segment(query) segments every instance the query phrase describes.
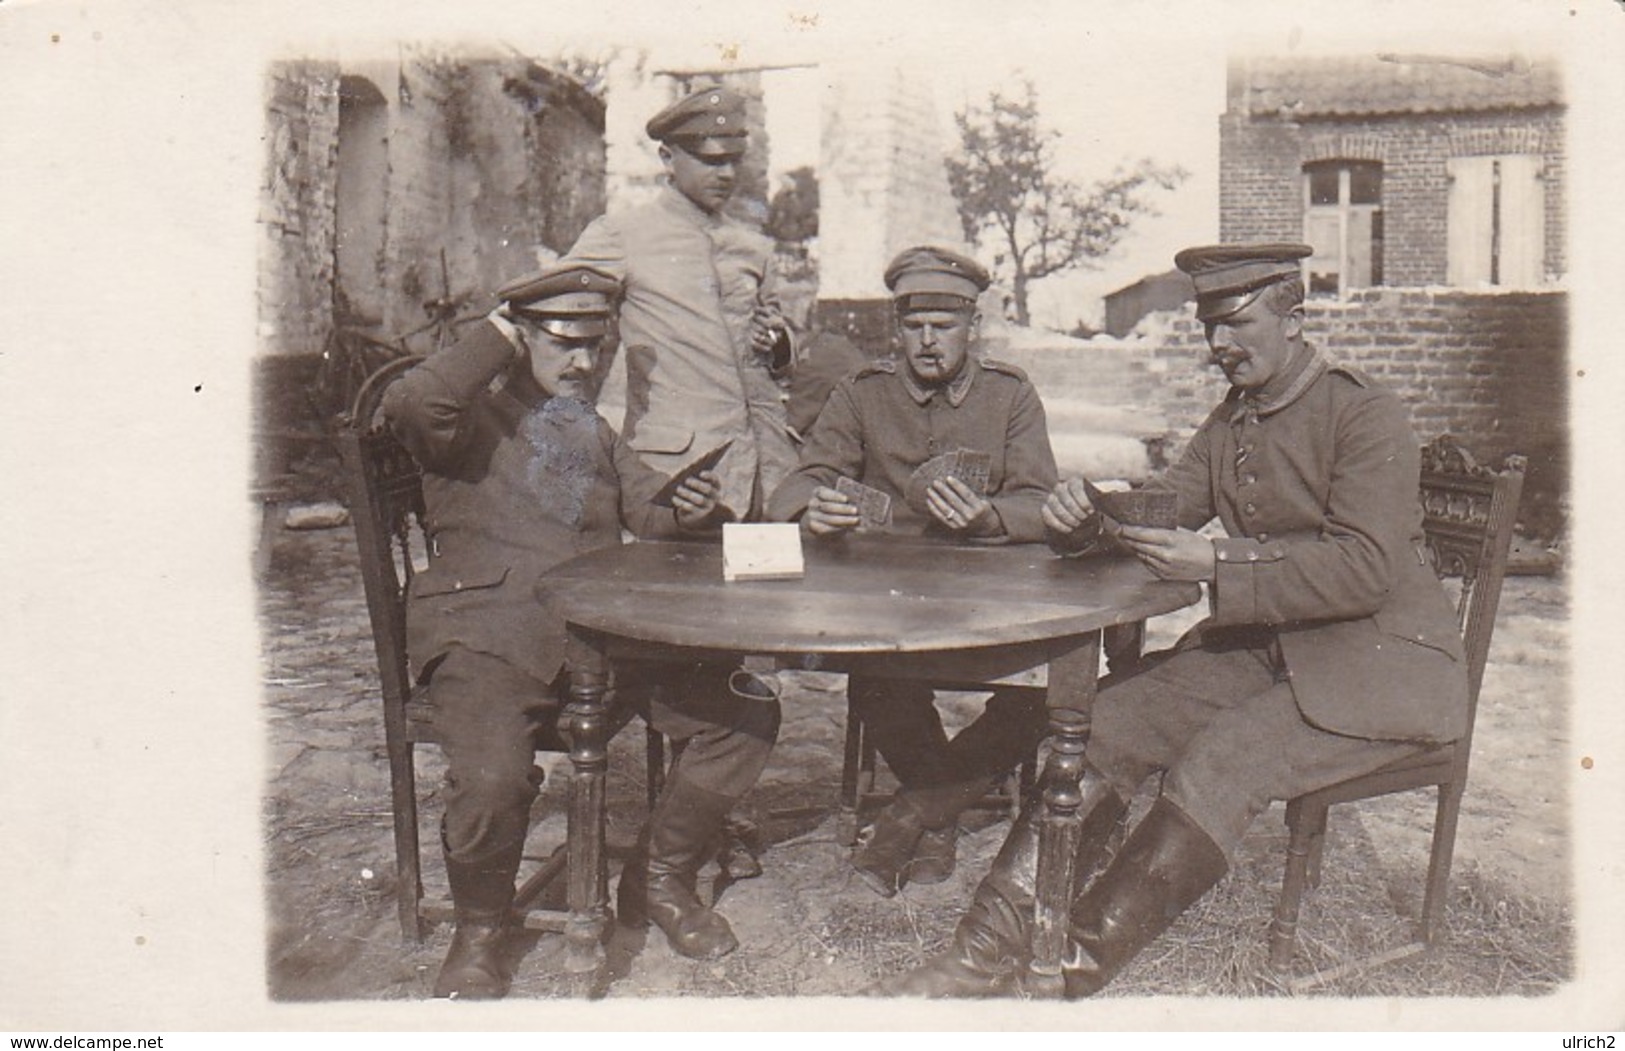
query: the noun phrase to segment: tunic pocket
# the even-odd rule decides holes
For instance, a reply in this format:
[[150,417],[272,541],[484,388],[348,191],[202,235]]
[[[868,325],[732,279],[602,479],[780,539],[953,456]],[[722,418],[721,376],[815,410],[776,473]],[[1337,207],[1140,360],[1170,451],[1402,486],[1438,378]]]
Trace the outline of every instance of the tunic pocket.
[[689,429],[657,425],[650,425],[640,422],[627,444],[634,450],[643,453],[679,454],[688,451],[693,444],[694,432]]

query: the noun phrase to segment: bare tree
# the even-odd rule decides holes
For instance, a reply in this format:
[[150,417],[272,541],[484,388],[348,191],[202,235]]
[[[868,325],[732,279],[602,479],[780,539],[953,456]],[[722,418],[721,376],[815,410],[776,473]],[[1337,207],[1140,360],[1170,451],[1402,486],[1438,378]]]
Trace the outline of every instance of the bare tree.
[[1066,270],[1091,266],[1120,242],[1136,216],[1157,214],[1150,200],[1151,190],[1172,190],[1189,175],[1184,169],[1161,167],[1147,157],[1085,188],[1054,173],[1053,144],[1060,132],[1041,126],[1036,92],[1031,82],[1023,82],[1020,98],[992,92],[985,107],[969,107],[955,115],[963,152],[945,162],[966,238],[993,255],[994,269],[1011,282],[1017,322],[1029,324],[1028,292],[1031,281]]

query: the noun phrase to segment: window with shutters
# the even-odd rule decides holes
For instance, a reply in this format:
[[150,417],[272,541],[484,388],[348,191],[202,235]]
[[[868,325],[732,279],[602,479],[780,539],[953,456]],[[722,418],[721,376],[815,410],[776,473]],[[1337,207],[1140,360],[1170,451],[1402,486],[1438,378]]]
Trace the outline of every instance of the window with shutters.
[[1545,203],[1542,156],[1530,154],[1455,157],[1448,160],[1447,282],[1454,287],[1535,287],[1544,283]]
[[1382,164],[1374,161],[1325,160],[1304,165],[1305,222],[1304,239],[1316,250],[1306,264],[1306,291],[1311,294],[1343,296],[1349,289],[1380,286],[1383,282]]

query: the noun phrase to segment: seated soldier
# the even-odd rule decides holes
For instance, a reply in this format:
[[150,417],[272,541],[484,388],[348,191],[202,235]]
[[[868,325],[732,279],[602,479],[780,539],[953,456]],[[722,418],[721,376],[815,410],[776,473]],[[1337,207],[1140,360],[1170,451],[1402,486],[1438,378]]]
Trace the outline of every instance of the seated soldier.
[[[433,355],[389,387],[382,408],[389,425],[422,465],[432,562],[412,583],[408,609],[409,650],[416,675],[425,682],[447,763],[443,845],[456,918],[455,936],[435,983],[434,995],[473,999],[505,996],[509,982],[503,942],[531,804],[538,794],[540,770],[533,765],[534,732],[556,720],[562,700],[566,626],[537,599],[536,580],[549,568],[584,551],[621,542],[622,527],[647,538],[708,530],[717,516],[718,478],[705,472],[678,488],[670,509],[651,502],[667,476],[644,465],[592,408],[590,388],[617,281],[588,266],[554,268],[501,289],[502,306],[458,343]],[[696,900],[693,880],[732,804],[756,781],[777,736],[778,704],[733,696],[724,686],[728,669],[699,668],[648,705],[651,726],[685,744],[618,889],[623,918],[655,920],[680,954],[709,959],[737,947],[726,921]]]
[[[988,543],[1039,541],[1044,536],[1040,510],[1057,477],[1041,401],[1023,373],[1013,366],[974,356],[979,330],[978,295],[990,284],[988,272],[973,260],[941,248],[919,247],[903,251],[886,270],[885,283],[893,293],[903,355],[872,362],[834,386],[803,447],[799,468],[769,497],[769,518],[801,521],[804,532],[816,538],[835,537],[860,526],[860,507],[836,488],[839,479],[853,479],[891,498],[889,533]],[[878,893],[891,897],[905,882],[932,883],[947,879],[954,866],[959,814],[1031,752],[1046,728],[1043,698],[1026,691],[1000,690],[990,699],[983,714],[949,741],[929,687],[856,678],[849,681],[849,700],[901,787],[852,861],[860,877]],[[935,479],[910,506],[910,476],[930,459],[964,448],[991,458],[985,494],[952,474]]]
[[[1366,773],[1464,732],[1467,716],[1467,681],[1462,642],[1449,601],[1423,553],[1419,447],[1404,404],[1356,370],[1332,361],[1303,338],[1302,260],[1313,253],[1307,244],[1208,245],[1179,252],[1175,265],[1191,275],[1212,359],[1232,385],[1228,395],[1197,430],[1180,459],[1156,485],[1177,494],[1177,529],[1106,523],[1107,530],[1158,578],[1206,582],[1212,614],[1167,650],[1102,686],[1094,705],[1080,793],[1079,874],[1105,868],[1071,904],[1063,977],[1067,997],[1084,997],[1098,991],[1221,879],[1251,820],[1271,803]],[[941,997],[1016,994],[1030,957],[1038,835],[1029,811],[1017,821],[943,955],[879,985],[881,994]],[[1094,545],[1104,522],[1079,479],[1058,485],[1042,511],[1056,549],[1075,553]],[[1140,784],[1161,773],[1160,795],[1113,856],[1108,847]],[[1227,535],[1215,539],[1197,531],[1217,516]]]

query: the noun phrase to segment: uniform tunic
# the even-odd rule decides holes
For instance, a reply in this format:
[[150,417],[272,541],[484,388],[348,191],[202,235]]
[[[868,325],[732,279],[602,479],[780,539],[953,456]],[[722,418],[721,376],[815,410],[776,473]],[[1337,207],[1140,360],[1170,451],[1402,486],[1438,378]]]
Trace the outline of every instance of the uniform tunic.
[[1370,771],[1430,743],[1453,740],[1466,726],[1467,684],[1462,645],[1448,599],[1422,554],[1418,445],[1398,398],[1306,347],[1273,398],[1234,391],[1203,423],[1178,462],[1159,483],[1178,493],[1180,526],[1196,529],[1217,516],[1230,536],[1215,540],[1216,571],[1209,589],[1212,616],[1143,668],[1101,687],[1086,756],[1127,795],[1154,770],[1167,771],[1163,790],[1227,852],[1234,849],[1253,817],[1271,802]]
[[[414,576],[408,598],[408,649],[414,673],[427,683],[435,724],[448,763],[444,842],[452,858],[470,864],[499,853],[524,836],[538,787],[533,761],[534,733],[556,719],[567,635],[563,621],[545,605],[536,585],[546,570],[580,553],[622,542],[622,526],[648,539],[679,534],[675,512],[649,502],[667,477],[645,465],[588,404],[565,398],[548,398],[524,367],[512,368],[515,349],[494,325],[481,323],[456,344],[434,355],[390,385],[383,402],[384,419],[421,465],[431,557],[428,569]],[[778,706],[733,698],[724,687],[725,668],[698,668],[672,677],[658,698],[645,702],[651,726],[684,743],[682,776],[707,790],[737,798],[759,777],[777,733]]]
[[578,554],[621,542],[622,522],[639,536],[660,537],[678,533],[674,511],[648,503],[666,478],[644,464],[590,407],[573,399],[549,399],[522,368],[492,394],[486,387],[515,360],[514,348],[495,326],[482,322],[465,339],[428,359],[389,387],[382,406],[387,421],[422,467],[431,557],[428,569],[414,577],[408,599],[408,646],[414,670],[420,676],[454,644],[498,656],[545,683],[554,679],[564,662],[565,624],[538,601],[534,586],[543,572]]
[[946,390],[923,389],[895,358],[876,360],[834,387],[803,448],[800,466],[769,500],[768,518],[789,521],[803,514],[815,489],[847,476],[892,496],[890,532],[908,535],[948,535],[948,531],[928,515],[908,506],[905,498],[911,473],[932,457],[964,448],[990,454],[989,499],[1004,527],[997,538],[1017,542],[1041,540],[1044,534],[1040,511],[1057,478],[1043,407],[1036,392],[1020,368],[988,359],[970,362]]
[[[929,458],[964,447],[991,455],[988,499],[997,511],[1003,529],[978,540],[1028,542],[1043,538],[1040,508],[1057,479],[1042,403],[1024,373],[1014,366],[986,359],[970,362],[945,389],[925,389],[893,358],[871,362],[833,388],[804,445],[800,467],[769,499],[768,518],[791,521],[803,515],[814,490],[845,475],[892,496],[890,533],[902,535],[953,535],[932,518],[906,504],[909,475]],[[907,790],[982,783],[1002,774],[1031,754],[1046,725],[1043,698],[1029,691],[999,690],[988,700],[984,713],[950,740],[934,706],[933,691],[923,684],[854,678],[847,687],[850,704],[895,776]]]
[[786,429],[784,390],[750,346],[750,320],[758,306],[777,307],[777,284],[770,241],[728,217],[708,214],[668,184],[653,202],[590,223],[562,262],[591,264],[621,279],[625,288],[618,321],[627,374],[627,404],[622,434],[646,463],[669,475],[727,439],[735,442],[717,470],[723,480],[722,503],[743,519],[794,466],[796,456]]

